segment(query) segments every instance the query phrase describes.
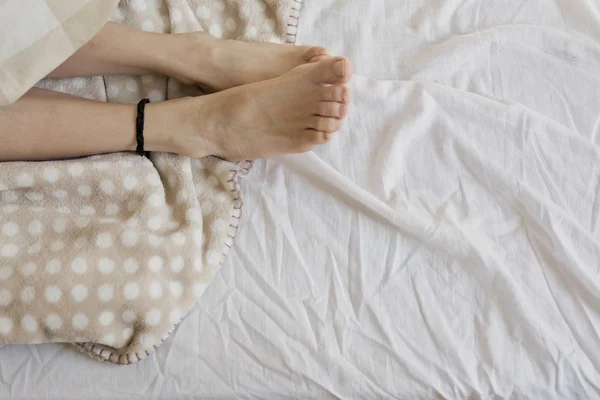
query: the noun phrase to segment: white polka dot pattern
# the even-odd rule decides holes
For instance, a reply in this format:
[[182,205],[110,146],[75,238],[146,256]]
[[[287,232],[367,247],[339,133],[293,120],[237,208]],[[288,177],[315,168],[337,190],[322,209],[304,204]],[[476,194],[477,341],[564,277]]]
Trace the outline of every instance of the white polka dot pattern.
[[82,196],[85,197],[89,197],[91,194],[91,189],[89,185],[85,184],[84,185],[80,185],[77,189],[78,193]]
[[65,231],[67,224],[67,220],[63,218],[58,218],[54,221],[53,226],[53,228],[56,233],[62,233]]
[[151,326],[155,326],[159,324],[161,319],[161,314],[160,310],[156,309],[151,309],[153,310],[148,311],[146,315],[146,323]]
[[85,329],[88,325],[89,321],[87,316],[82,313],[78,313],[73,316],[72,321],[73,327],[76,329],[81,330]]
[[97,246],[101,248],[107,248],[111,246],[112,246],[113,241],[112,236],[110,233],[104,232],[98,235],[96,242]]
[[148,263],[148,267],[152,272],[157,273],[162,269],[164,261],[163,260],[160,256],[153,256],[149,259]]
[[[153,22],[149,20],[147,20],[143,22],[141,26],[141,29],[148,32],[151,32],[155,30],[155,26]],[[128,86],[128,89],[132,91],[136,90],[136,88],[130,89]]]
[[105,326],[108,325],[109,325],[113,322],[114,318],[114,314],[110,311],[105,311],[100,314],[99,319],[100,324]]
[[0,247],[0,256],[6,258],[11,258],[15,256],[16,256],[19,251],[20,250],[18,246],[14,244],[5,244]]
[[208,5],[202,5],[200,7],[199,5],[196,11],[197,16],[202,19],[205,20],[209,19],[211,15],[211,11]]
[[48,303],[55,303],[59,301],[61,297],[62,293],[60,289],[58,287],[54,286],[50,286],[46,288],[45,293],[45,297]]
[[124,261],[124,267],[126,272],[130,274],[134,274],[139,268],[139,264],[136,260],[132,258],[129,258]]
[[171,293],[173,297],[177,298],[181,297],[181,296],[183,292],[183,286],[181,282],[177,281],[173,281],[169,283],[169,288]]
[[15,222],[9,221],[2,226],[2,233],[6,236],[11,237],[16,235],[19,231],[19,227]]
[[183,269],[185,262],[182,256],[178,255],[171,260],[170,269],[175,273],[179,273]]
[[48,261],[45,267],[48,274],[53,275],[57,274],[61,270],[62,266],[62,262],[56,259],[51,259],[53,260]]
[[20,269],[21,274],[26,277],[30,276],[36,271],[37,267],[37,265],[36,264],[32,262],[27,262],[29,263],[24,264]]
[[139,295],[140,291],[139,286],[138,284],[134,282],[130,282],[125,285],[124,290],[124,296],[125,300],[131,300],[136,299]]
[[82,175],[84,171],[84,166],[80,163],[76,162],[68,166],[67,169],[68,173],[72,175],[74,177],[78,177]]
[[46,168],[45,168],[42,174],[43,179],[47,182],[52,183],[56,183],[59,179],[61,174],[60,170],[55,167],[48,167]]
[[129,191],[133,190],[138,184],[138,180],[136,177],[127,175],[129,176],[127,176],[124,178],[123,183],[124,188]]
[[15,179],[15,183],[16,183],[18,187],[30,187],[34,185],[34,178],[32,174],[28,173],[20,173]]
[[223,32],[221,26],[219,25],[213,24],[215,25],[211,25],[209,29],[209,33],[213,36],[218,38],[222,38],[223,34]]
[[114,271],[115,266],[114,262],[111,259],[107,258],[102,258],[98,260],[97,265],[99,271],[103,274],[109,274]]
[[22,289],[20,296],[21,301],[26,304],[32,302],[35,297],[35,290],[32,286],[27,286]]
[[105,206],[105,213],[108,215],[115,215],[119,213],[120,209],[119,205],[112,203]]
[[73,272],[78,275],[81,275],[85,273],[87,269],[87,262],[84,258],[78,257],[72,260],[71,267]]
[[162,297],[163,292],[161,283],[157,281],[155,281],[150,284],[148,292],[151,298],[154,299],[158,299]]
[[62,320],[60,316],[54,313],[47,315],[45,322],[46,327],[51,330],[55,331],[61,328],[62,324]]
[[71,291],[71,295],[74,301],[77,302],[81,302],[86,299],[88,295],[88,291],[87,287],[81,284],[76,284]]
[[27,332],[33,332],[37,330],[38,328],[38,324],[36,319],[32,315],[26,314],[21,320],[21,325],[24,331]]
[[100,183],[100,187],[101,191],[110,196],[110,195],[114,194],[116,189],[114,184],[112,181],[105,179]]
[[107,302],[111,300],[113,298],[114,294],[114,288],[112,284],[104,284],[99,287],[98,292],[98,298],[103,302]]

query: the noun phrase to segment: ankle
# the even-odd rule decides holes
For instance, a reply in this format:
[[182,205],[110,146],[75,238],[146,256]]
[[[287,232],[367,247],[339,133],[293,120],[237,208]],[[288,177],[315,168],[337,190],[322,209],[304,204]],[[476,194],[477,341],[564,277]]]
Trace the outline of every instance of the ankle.
[[173,133],[170,141],[171,152],[189,156],[195,158],[200,158],[216,154],[217,152],[217,141],[215,140],[213,119],[209,110],[208,104],[205,99],[210,96],[202,96],[198,97],[190,97],[172,101],[177,109],[170,114],[172,118],[170,132]]
[[172,113],[175,111],[172,106],[171,102],[161,102],[159,103],[153,103],[146,105],[144,127],[144,134],[145,148],[147,151],[162,152],[172,152],[175,150],[174,141],[172,134],[173,131],[169,128],[171,124]]
[[[199,32],[185,33],[168,35],[168,43],[165,59],[161,66],[161,73],[168,76],[174,77],[186,84],[199,84],[204,82],[210,78],[211,74],[210,68],[214,55],[214,44],[212,41],[214,38],[207,34]],[[189,57],[195,54],[201,55],[202,62],[195,62],[196,57]]]
[[171,100],[147,105],[145,113],[145,131],[144,133],[146,150],[151,151],[166,152],[186,155],[198,158],[210,155],[211,146],[209,146],[208,140],[193,140],[194,136],[194,132],[198,129],[196,114],[197,114],[195,98],[181,98],[183,99]]

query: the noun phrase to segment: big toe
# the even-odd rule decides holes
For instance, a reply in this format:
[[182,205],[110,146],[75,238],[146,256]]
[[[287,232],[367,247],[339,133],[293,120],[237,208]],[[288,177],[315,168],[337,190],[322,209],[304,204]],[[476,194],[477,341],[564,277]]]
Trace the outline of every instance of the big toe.
[[315,83],[330,84],[346,84],[351,78],[353,73],[352,64],[349,60],[343,57],[331,57],[333,58],[328,58],[315,63],[304,65],[308,79]]

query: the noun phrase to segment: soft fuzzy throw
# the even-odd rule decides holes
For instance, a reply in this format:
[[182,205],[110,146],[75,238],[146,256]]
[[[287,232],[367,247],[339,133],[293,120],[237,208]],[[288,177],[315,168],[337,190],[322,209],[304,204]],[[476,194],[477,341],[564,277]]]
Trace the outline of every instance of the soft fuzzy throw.
[[[149,159],[126,153],[53,162],[0,163],[0,344],[21,343],[68,342],[97,359],[122,364],[137,362],[152,352],[163,341],[197,301],[220,267],[234,238],[241,214],[242,201],[237,180],[248,171],[250,163],[229,163],[213,158],[196,160],[178,155],[155,153]],[[162,1],[121,1],[111,20],[147,30],[166,33],[203,30],[217,36],[235,39],[293,42],[299,2],[295,0],[212,1],[206,0],[170,0]],[[145,76],[141,77],[100,77],[42,81],[38,86],[104,101],[132,103],[145,96],[155,101],[201,93],[172,79]],[[68,8],[72,0],[54,3]],[[0,24],[11,15],[1,14]],[[29,5],[21,10],[25,16]]]

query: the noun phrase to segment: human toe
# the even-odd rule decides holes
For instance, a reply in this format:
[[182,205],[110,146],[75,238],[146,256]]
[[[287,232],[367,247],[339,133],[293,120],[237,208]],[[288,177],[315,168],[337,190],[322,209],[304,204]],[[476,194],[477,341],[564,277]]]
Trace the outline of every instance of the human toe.
[[317,111],[316,113],[318,116],[334,118],[342,118],[346,116],[347,112],[347,107],[345,104],[336,102],[320,102],[317,107]]
[[341,57],[331,57],[313,64],[307,65],[307,78],[315,83],[326,84],[343,84],[348,82],[352,76],[352,64],[348,59]]
[[343,119],[327,117],[318,116],[314,116],[311,120],[309,124],[309,128],[319,131],[326,132],[336,132],[340,130],[343,126]]
[[322,94],[321,98],[323,101],[344,103],[345,105],[351,101],[351,92],[349,88],[345,86],[335,85],[333,86],[325,86],[320,89]]
[[328,51],[325,47],[319,46],[308,46],[305,51],[303,55],[303,59],[308,62],[320,61],[326,57],[331,57]]

